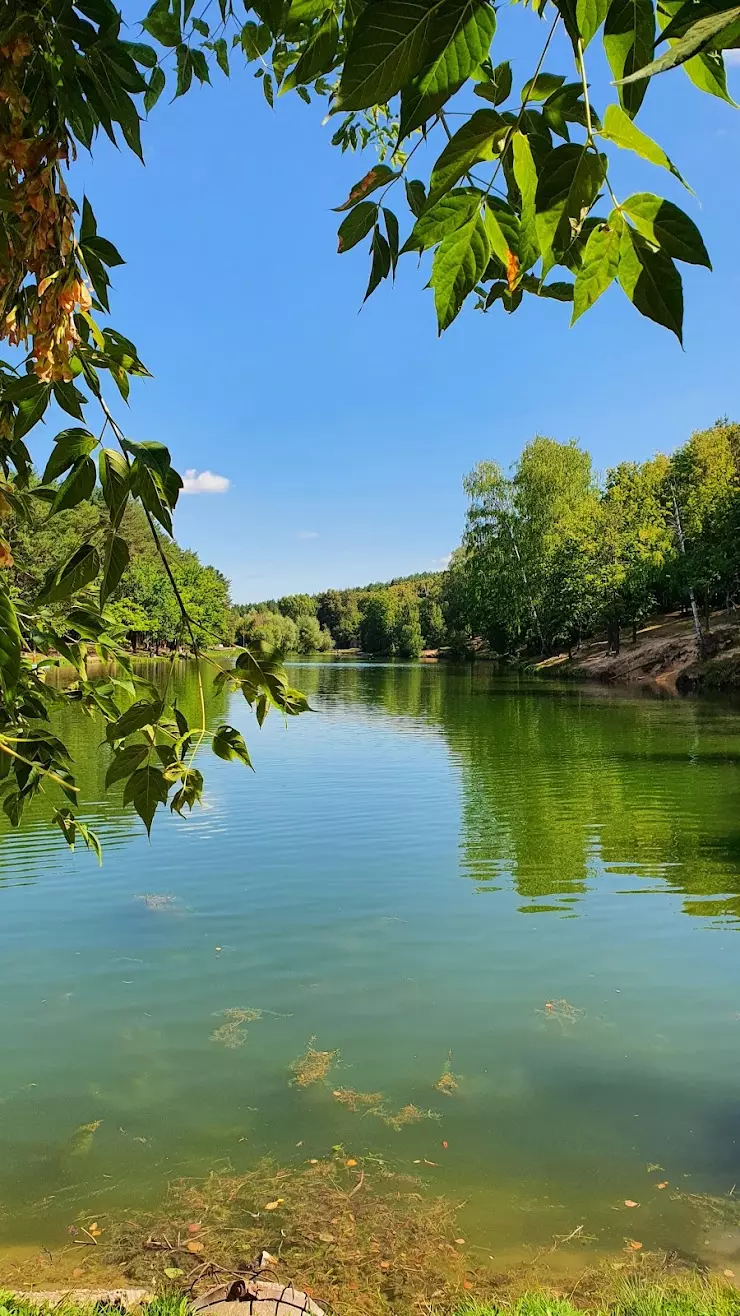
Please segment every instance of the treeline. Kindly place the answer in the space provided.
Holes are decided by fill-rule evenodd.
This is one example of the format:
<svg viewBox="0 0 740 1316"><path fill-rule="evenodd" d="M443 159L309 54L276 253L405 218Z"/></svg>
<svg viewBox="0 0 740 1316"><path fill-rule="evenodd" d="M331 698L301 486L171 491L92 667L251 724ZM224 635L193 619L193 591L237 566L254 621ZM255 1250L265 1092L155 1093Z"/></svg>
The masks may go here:
<svg viewBox="0 0 740 1316"><path fill-rule="evenodd" d="M306 652L359 649L369 654L414 659L426 648L437 648L445 642L447 632L441 604L443 573L429 573L343 590L328 590L316 595L298 594L235 608L235 635L238 642L247 644L257 639L289 651Z"/></svg>
<svg viewBox="0 0 740 1316"><path fill-rule="evenodd" d="M359 649L372 655L416 658L423 649L445 649L461 654L482 648L501 655L571 650L596 633L606 632L612 649L618 650L623 627L634 630L652 612L679 609L694 612L697 629L708 629L713 608L734 606L740 587L740 426L723 420L693 436L670 456L659 454L644 462L623 462L599 476L588 453L575 442L561 443L541 435L530 441L509 473L494 462L481 462L464 481L469 501L463 540L446 571L314 595L292 595L234 609L234 632L241 644L260 639L286 650Z"/></svg>
<svg viewBox="0 0 740 1316"><path fill-rule="evenodd" d="M157 551L144 512L138 504L130 503L124 513L123 532L129 544L130 561L107 607L115 620L123 628L133 649L157 653L175 648L183 638L181 616L168 575ZM35 525L12 520L5 525L13 557L26 565L24 570L12 568L13 582L23 597L34 597L47 575L68 559L81 542L91 542L104 554L109 518L101 498L96 497L49 519L41 508ZM184 549L160 530L160 542L199 640L204 646L222 641L228 643L233 635L229 581L217 568L202 563L195 552Z"/></svg>
<svg viewBox="0 0 740 1316"><path fill-rule="evenodd" d="M562 444L541 436L529 443L508 476L495 462L481 463L465 480L470 501L463 544L454 556L442 590L449 643L463 645L480 636L493 651L506 654L524 651L551 652L562 647L571 648L596 632L606 631L612 648L618 651L620 628L637 625L652 612L693 608L698 627L709 628L712 608L733 606L740 586L740 426L721 420L707 430L696 433L670 457L660 454L644 462L622 462L598 480L589 455L574 442Z"/></svg>

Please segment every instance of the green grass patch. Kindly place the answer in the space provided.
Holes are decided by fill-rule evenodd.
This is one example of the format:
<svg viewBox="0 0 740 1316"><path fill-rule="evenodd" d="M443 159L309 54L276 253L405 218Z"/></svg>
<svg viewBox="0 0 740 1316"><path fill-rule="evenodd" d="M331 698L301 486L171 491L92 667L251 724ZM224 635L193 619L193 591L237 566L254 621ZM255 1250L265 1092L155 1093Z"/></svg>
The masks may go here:
<svg viewBox="0 0 740 1316"><path fill-rule="evenodd" d="M582 1316L586 1313L590 1316L740 1316L740 1292L735 1287L692 1273L663 1279L634 1276L614 1282L604 1277L602 1294L594 1293L587 1302L581 1303L575 1295L571 1300L543 1291L528 1292L513 1301L472 1301L456 1306L450 1316Z"/></svg>

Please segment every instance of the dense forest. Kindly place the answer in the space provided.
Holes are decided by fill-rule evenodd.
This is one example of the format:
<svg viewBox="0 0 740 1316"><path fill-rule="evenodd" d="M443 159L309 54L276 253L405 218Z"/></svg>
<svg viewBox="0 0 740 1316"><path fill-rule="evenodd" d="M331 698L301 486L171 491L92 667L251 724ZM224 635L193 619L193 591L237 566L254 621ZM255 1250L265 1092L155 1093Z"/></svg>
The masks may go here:
<svg viewBox="0 0 740 1316"><path fill-rule="evenodd" d="M659 454L644 462L622 462L599 478L588 453L574 442L560 443L540 435L531 440L508 475L496 462L482 461L464 481L469 503L463 540L446 571L313 595L293 595L233 609L235 635L243 643L258 638L288 650L359 649L371 654L415 658L424 649L447 647L460 654L482 647L499 654L546 653L573 646L603 630L616 650L623 626L634 628L654 611L693 608L698 626L709 627L712 608L733 606L740 583L740 426L723 420L693 436L669 457Z"/></svg>
<svg viewBox="0 0 740 1316"><path fill-rule="evenodd" d="M174 592L157 552L142 507L130 501L123 516L123 528L129 544L130 560L107 606L108 613L126 635L132 649L158 651L174 648L182 638L182 618ZM96 495L89 501L50 517L42 501L34 524L12 518L4 523L13 560L12 583L21 594L35 595L81 541L102 549L106 535L107 511L102 498ZM172 574L203 645L231 637L231 609L228 579L213 566L204 566L195 552L181 548L173 539L161 532L160 539Z"/></svg>

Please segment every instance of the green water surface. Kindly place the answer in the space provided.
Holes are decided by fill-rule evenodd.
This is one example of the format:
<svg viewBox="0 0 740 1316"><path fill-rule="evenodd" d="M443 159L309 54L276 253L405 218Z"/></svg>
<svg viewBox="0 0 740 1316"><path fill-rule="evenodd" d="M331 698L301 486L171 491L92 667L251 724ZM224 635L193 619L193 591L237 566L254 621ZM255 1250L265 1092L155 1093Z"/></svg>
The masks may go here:
<svg viewBox="0 0 740 1316"><path fill-rule="evenodd" d="M352 1156L373 1151L465 1204L466 1229L496 1257L525 1256L580 1227L591 1249L621 1249L628 1238L702 1257L714 1245L685 1202L685 1194L727 1194L740 1179L740 716L729 703L676 700L505 676L490 669L327 662L295 665L291 679L308 693L315 711L285 726L275 717L258 733L240 696L211 696L208 717L240 727L253 751L256 774L206 754L207 805L187 819L158 815L150 844L140 823L121 809L119 787L102 796L106 761L100 726L69 709L62 728L82 762L83 809L105 844L102 871L85 851L70 855L43 822L52 805L35 806L20 830L0 835L0 1243L54 1242L83 1208L100 1213L154 1203L172 1178L228 1164L242 1170L267 1151L288 1164L325 1155L338 1143ZM332 1098L338 1085L382 1093L391 1112L412 1103L439 1116L396 1131L373 1115L352 1114ZM302 1090L290 1085L289 1066L315 1035L317 1048L341 1052L327 1083ZM195 672L183 663L174 677L181 705L195 699ZM261 1017L224 1035L224 1010L262 1010ZM459 1086L448 1096L433 1087L449 1058ZM98 1120L99 1128L87 1139L75 1131Z"/></svg>

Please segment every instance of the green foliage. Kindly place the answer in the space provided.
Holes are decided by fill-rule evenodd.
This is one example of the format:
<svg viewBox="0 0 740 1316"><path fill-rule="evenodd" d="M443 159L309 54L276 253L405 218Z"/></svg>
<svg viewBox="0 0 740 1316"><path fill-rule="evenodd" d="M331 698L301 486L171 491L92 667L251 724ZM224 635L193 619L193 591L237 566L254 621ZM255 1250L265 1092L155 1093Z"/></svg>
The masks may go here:
<svg viewBox="0 0 740 1316"><path fill-rule="evenodd" d="M278 611L284 616L289 617L296 623L299 617L315 614L316 610L314 601L311 596L303 594L282 597L277 602Z"/></svg>
<svg viewBox="0 0 740 1316"><path fill-rule="evenodd" d="M573 443L561 444L539 437L527 445L510 477L493 463L481 463L465 481L470 501L463 547L450 566L444 590L448 636L480 637L498 653L550 652L562 645L570 647L604 627L614 643L620 626L637 623L654 609L686 606L690 590L701 593L707 607L731 604L740 585L736 547L740 521L740 427L720 421L710 429L695 435L669 459L661 455L642 463L625 462L608 472L602 486L594 480L589 457ZM676 508L682 524L685 543L683 552L677 526Z"/></svg>
<svg viewBox="0 0 740 1316"><path fill-rule="evenodd" d="M386 657L394 652L396 635L396 618L397 608L396 599L389 589L372 591L365 602L360 623L360 643L363 650L368 653Z"/></svg>
<svg viewBox="0 0 740 1316"><path fill-rule="evenodd" d="M420 621L418 601L414 597L407 594L400 601L396 610L394 632L394 648L399 657L406 659L417 659L423 647L423 639Z"/></svg>

